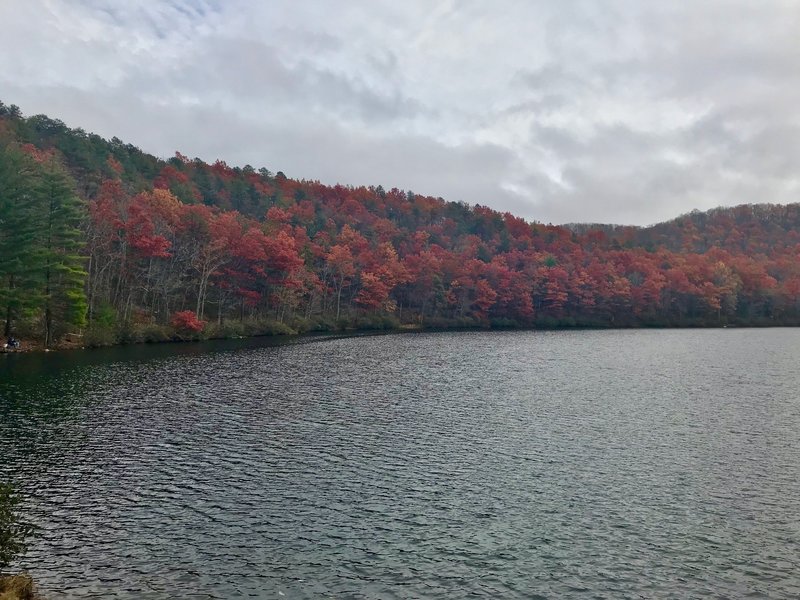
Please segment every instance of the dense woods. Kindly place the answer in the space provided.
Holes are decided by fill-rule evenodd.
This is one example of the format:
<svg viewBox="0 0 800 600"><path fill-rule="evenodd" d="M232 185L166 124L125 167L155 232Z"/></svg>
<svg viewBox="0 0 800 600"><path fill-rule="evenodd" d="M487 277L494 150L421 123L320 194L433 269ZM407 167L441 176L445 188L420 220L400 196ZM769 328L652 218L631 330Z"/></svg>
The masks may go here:
<svg viewBox="0 0 800 600"><path fill-rule="evenodd" d="M48 346L67 335L92 343L366 327L383 328L399 326L690 326L798 324L800 320L800 205L746 205L691 214L647 228L583 224L560 226L531 223L507 213L393 189L323 185L315 181L298 181L268 170L207 163L178 154L165 162L115 138L109 141L41 115L24 118L17 107L0 104L0 307L6 333L42 339Z"/></svg>

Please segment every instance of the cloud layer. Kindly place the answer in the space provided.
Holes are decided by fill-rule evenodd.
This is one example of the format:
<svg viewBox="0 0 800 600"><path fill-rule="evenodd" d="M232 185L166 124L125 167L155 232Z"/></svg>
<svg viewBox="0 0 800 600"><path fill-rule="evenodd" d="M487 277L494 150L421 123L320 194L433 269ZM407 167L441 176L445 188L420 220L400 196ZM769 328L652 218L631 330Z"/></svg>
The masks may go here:
<svg viewBox="0 0 800 600"><path fill-rule="evenodd" d="M544 222L594 221L647 224L688 211L744 202L800 202L800 5L795 1L706 0L689 4L633 0L547 2L543 0L459 1L356 2L212 0L7 0L0 5L0 100L20 105L26 114L44 113L107 137L116 136L166 158L176 150L191 156L281 170L294 177L349 184L380 184L490 206Z"/></svg>

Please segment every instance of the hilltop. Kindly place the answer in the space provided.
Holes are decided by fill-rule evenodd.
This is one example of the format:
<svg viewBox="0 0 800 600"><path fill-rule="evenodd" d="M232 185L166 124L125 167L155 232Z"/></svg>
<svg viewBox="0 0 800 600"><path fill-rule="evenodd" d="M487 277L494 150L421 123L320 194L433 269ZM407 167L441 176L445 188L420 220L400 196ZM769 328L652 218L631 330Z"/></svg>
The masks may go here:
<svg viewBox="0 0 800 600"><path fill-rule="evenodd" d="M797 324L800 320L800 205L749 205L695 212L649 227L579 224L556 226L527 221L507 213L395 189L325 185L250 166L232 167L221 160L211 164L179 154L164 161L114 137L110 141L42 115L25 118L17 107L0 104L0 216L0 248L8 258L0 266L0 302L7 330L52 343L78 331L90 343L150 339L368 327L427 326L696 326ZM60 239L45 238L42 227L59 224Z"/></svg>

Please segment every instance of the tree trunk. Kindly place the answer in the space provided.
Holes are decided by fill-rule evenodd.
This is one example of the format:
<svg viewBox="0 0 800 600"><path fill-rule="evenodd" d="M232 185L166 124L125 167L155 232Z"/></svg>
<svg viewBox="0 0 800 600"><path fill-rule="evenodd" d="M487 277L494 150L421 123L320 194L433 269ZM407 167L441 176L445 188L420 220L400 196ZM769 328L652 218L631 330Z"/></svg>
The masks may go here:
<svg viewBox="0 0 800 600"><path fill-rule="evenodd" d="M91 326L93 319L94 288L93 283L93 274L94 268L93 257L90 253L87 269L87 275L86 279L87 283L87 318L89 326Z"/></svg>
<svg viewBox="0 0 800 600"><path fill-rule="evenodd" d="M51 346L53 336L52 331L52 313L49 304L45 310L45 347L48 348Z"/></svg>

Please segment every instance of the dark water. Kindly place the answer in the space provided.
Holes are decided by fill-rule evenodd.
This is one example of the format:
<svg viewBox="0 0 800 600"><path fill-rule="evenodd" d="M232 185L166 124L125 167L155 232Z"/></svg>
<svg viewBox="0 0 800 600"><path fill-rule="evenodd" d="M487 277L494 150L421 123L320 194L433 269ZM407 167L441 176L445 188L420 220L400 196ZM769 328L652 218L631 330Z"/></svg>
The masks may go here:
<svg viewBox="0 0 800 600"><path fill-rule="evenodd" d="M264 346L260 343L142 347L46 356L0 356L0 477L23 481L30 516L42 529L19 567L29 568L48 598L453 598L490 596L500 598L800 598L800 329L753 330L464 333L393 335Z"/></svg>

